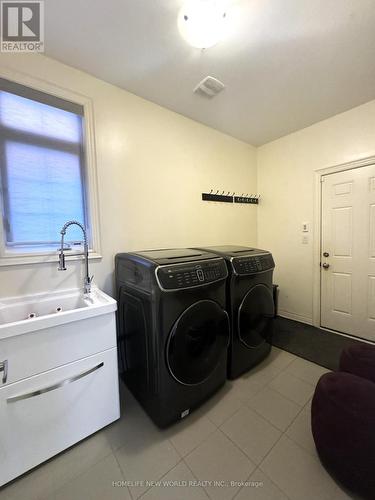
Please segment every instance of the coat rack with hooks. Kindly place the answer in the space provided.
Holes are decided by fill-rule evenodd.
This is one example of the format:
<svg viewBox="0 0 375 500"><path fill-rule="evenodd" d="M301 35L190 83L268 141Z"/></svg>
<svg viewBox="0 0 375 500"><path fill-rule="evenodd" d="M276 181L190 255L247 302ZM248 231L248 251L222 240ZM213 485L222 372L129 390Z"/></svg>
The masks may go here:
<svg viewBox="0 0 375 500"><path fill-rule="evenodd" d="M223 191L220 193L218 189L215 193L213 189L208 193L202 193L202 201L210 201L230 203L251 204L259 204L260 195L255 194L243 193L240 195L236 195L236 193L227 192Z"/></svg>

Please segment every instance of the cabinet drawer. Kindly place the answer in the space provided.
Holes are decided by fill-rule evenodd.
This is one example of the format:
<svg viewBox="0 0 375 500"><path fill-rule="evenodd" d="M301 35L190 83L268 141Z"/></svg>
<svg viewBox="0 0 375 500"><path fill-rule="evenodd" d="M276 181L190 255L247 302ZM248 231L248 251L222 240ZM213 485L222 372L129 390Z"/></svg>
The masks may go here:
<svg viewBox="0 0 375 500"><path fill-rule="evenodd" d="M117 357L117 349L113 348L104 352L10 385L0 389L0 420L3 430L0 434L0 486L13 479L119 418L119 403Z"/></svg>
<svg viewBox="0 0 375 500"><path fill-rule="evenodd" d="M0 362L7 360L7 373L6 382L3 383L3 373L0 374L0 387L4 386L83 358L116 346L116 329L115 312L56 326L0 340Z"/></svg>

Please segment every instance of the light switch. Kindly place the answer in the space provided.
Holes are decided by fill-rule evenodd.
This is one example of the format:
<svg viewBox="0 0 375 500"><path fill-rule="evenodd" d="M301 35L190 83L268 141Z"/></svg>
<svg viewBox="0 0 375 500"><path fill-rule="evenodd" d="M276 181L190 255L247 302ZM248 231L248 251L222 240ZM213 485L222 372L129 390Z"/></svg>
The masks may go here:
<svg viewBox="0 0 375 500"><path fill-rule="evenodd" d="M302 244L308 244L309 242L309 237L306 235L305 234L302 238Z"/></svg>
<svg viewBox="0 0 375 500"><path fill-rule="evenodd" d="M309 224L308 222L304 222L303 224L302 222L302 232L309 232Z"/></svg>

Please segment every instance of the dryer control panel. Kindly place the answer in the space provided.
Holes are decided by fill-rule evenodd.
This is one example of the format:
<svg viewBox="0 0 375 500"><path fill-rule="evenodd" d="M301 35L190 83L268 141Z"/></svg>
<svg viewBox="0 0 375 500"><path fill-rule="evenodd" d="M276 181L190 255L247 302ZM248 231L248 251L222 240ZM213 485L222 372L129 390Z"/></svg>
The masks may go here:
<svg viewBox="0 0 375 500"><path fill-rule="evenodd" d="M266 253L252 256L245 256L233 259L232 262L233 268L236 274L241 275L245 275L254 274L265 271L273 269L275 266L273 258L271 254Z"/></svg>
<svg viewBox="0 0 375 500"><path fill-rule="evenodd" d="M224 259L219 258L206 261L202 261L198 263L192 263L158 267L156 271L156 275L158 283L161 289L170 291L173 290L184 289L198 286L207 285L216 281L219 281L227 278L228 274L227 268Z"/></svg>

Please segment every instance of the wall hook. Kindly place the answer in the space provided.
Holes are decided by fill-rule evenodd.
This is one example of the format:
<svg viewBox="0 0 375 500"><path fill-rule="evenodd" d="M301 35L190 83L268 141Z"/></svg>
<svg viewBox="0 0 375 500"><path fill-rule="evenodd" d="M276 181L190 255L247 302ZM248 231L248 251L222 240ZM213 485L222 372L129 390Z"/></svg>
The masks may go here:
<svg viewBox="0 0 375 500"><path fill-rule="evenodd" d="M202 193L202 200L205 201L221 202L228 203L253 204L257 204L260 198L259 194L248 193L244 193L240 196L234 191L217 190L211 189L210 192Z"/></svg>

